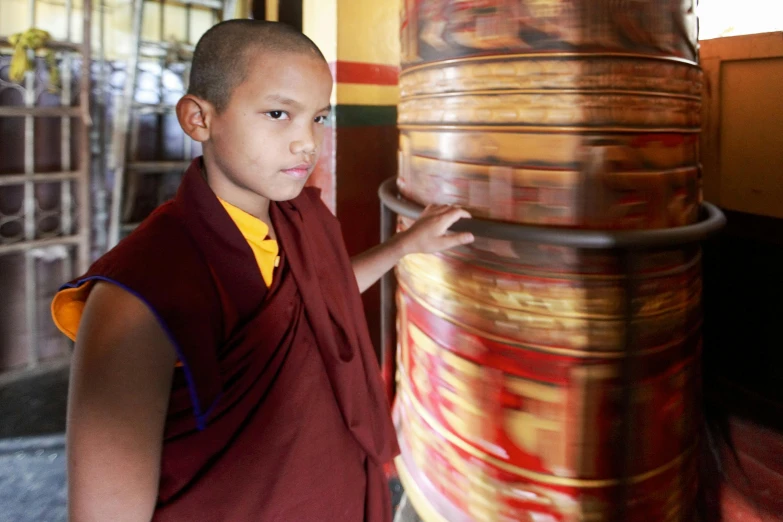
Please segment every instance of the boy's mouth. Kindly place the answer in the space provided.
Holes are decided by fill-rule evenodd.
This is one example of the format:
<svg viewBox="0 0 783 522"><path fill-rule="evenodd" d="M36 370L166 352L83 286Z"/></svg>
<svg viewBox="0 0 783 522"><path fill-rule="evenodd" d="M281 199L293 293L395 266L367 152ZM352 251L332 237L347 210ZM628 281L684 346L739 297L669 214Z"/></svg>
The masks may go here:
<svg viewBox="0 0 783 522"><path fill-rule="evenodd" d="M313 165L308 163L303 163L287 169L285 169L282 171L292 177L299 179L304 179L308 176L311 169Z"/></svg>

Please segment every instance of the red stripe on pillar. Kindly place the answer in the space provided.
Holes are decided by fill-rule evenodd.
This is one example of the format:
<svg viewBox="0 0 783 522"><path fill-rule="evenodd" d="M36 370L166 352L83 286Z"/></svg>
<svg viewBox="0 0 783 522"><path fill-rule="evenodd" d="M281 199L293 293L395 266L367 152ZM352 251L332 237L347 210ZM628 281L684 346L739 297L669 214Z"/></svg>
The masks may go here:
<svg viewBox="0 0 783 522"><path fill-rule="evenodd" d="M386 85L393 86L398 84L399 70L398 66L360 62L339 61L328 64L337 83L372 84L370 85Z"/></svg>

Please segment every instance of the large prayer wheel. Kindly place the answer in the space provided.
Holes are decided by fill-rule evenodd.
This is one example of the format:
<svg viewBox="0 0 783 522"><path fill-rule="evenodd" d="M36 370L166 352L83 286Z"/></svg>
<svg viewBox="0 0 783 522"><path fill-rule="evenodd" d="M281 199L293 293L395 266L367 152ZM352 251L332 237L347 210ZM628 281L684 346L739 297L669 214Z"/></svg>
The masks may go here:
<svg viewBox="0 0 783 522"><path fill-rule="evenodd" d="M630 254L618 248L586 248L566 243L479 237L474 245L441 254L407 256L398 267L398 368L395 413L402 449L397 468L414 506L425 521L693 521L697 485L696 456L698 443L701 268L699 244L657 244ZM698 221L700 200L698 152L701 76L697 62L695 0L403 0L398 192L415 203L458 203L483 220L564 230L641 231L688 227Z"/></svg>

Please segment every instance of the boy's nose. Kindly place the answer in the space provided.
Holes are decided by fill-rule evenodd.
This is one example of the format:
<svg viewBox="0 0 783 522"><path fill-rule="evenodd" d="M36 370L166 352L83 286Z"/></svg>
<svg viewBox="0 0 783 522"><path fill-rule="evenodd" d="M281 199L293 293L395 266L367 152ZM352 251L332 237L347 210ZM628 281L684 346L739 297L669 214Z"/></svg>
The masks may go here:
<svg viewBox="0 0 783 522"><path fill-rule="evenodd" d="M313 133L309 129L303 131L295 140L291 142L290 149L293 154L303 154L310 155L315 152L316 145Z"/></svg>

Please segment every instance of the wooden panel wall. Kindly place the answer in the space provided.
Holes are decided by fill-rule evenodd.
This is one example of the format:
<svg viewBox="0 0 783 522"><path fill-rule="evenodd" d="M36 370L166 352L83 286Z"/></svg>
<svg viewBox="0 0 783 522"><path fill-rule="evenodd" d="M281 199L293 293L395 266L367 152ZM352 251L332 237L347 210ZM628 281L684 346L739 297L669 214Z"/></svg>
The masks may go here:
<svg viewBox="0 0 783 522"><path fill-rule="evenodd" d="M705 93L703 111L702 156L704 197L726 209L764 216L783 218L783 32L776 32L701 41L701 60L705 75Z"/></svg>

